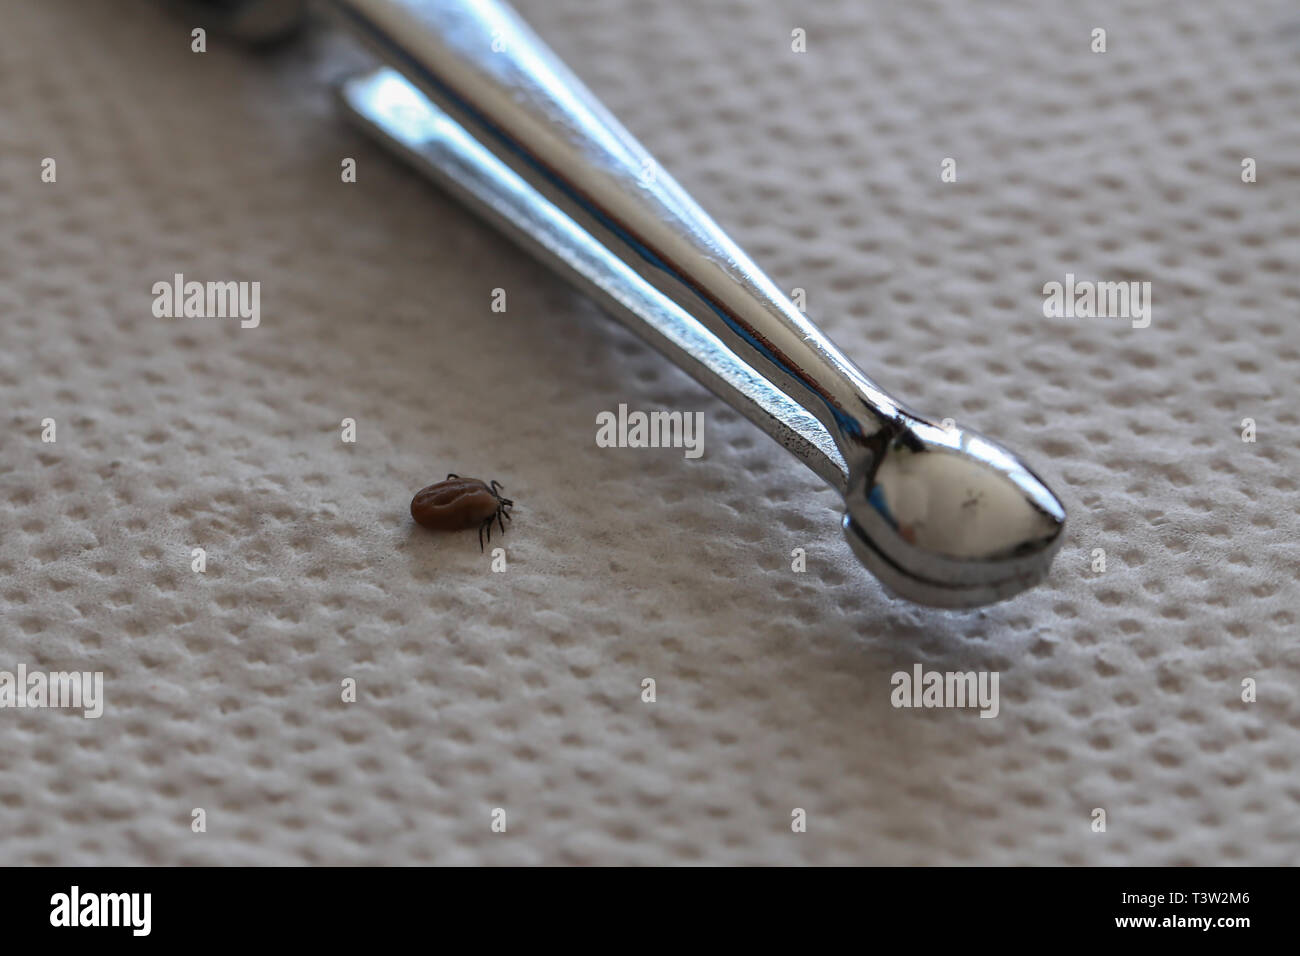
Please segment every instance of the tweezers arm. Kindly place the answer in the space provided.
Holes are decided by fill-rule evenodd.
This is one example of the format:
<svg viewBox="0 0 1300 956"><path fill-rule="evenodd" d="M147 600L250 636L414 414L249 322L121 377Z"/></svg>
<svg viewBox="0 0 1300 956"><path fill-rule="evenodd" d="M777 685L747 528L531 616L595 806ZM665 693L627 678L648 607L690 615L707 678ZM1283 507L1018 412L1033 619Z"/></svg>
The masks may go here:
<svg viewBox="0 0 1300 956"><path fill-rule="evenodd" d="M495 156L637 274L712 333L736 358L819 421L851 468L865 456L866 440L898 416L898 407L809 322L508 6L495 0L329 0L346 25Z"/></svg>
<svg viewBox="0 0 1300 956"><path fill-rule="evenodd" d="M615 318L754 422L842 494L847 480L845 465L833 441L818 420L743 364L707 330L649 284L501 162L394 70L385 67L345 81L338 92L349 115L369 132L599 304Z"/></svg>

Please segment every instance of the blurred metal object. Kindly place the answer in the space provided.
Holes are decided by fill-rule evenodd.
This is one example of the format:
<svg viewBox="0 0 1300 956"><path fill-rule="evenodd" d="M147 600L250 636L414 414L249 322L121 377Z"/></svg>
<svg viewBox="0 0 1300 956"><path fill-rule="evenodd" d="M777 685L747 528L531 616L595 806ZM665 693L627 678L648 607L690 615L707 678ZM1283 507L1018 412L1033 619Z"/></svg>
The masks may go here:
<svg viewBox="0 0 1300 956"><path fill-rule="evenodd" d="M1063 539L1065 509L1035 474L1006 449L966 428L936 424L885 393L823 335L692 199L506 4L495 0L326 0L325 5L389 66L344 83L340 99L361 125L598 301L612 314L765 430L844 496L843 529L856 555L890 590L917 603L951 608L983 605L1012 596L1044 578Z"/></svg>

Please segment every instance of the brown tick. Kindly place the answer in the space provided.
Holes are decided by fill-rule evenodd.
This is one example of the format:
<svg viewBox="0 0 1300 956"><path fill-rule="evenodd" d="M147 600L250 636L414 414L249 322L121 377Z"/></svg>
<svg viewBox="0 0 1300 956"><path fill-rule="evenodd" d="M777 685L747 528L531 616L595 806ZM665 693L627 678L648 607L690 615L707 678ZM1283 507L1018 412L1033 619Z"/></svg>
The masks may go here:
<svg viewBox="0 0 1300 956"><path fill-rule="evenodd" d="M486 483L478 479L465 478L449 473L446 479L417 491L411 503L411 514L416 522L429 529L450 531L467 529L478 525L480 547L483 551L483 533L486 528L489 543L493 521L499 523L503 534L505 529L503 519L509 520L513 501L499 495L501 488L496 480Z"/></svg>

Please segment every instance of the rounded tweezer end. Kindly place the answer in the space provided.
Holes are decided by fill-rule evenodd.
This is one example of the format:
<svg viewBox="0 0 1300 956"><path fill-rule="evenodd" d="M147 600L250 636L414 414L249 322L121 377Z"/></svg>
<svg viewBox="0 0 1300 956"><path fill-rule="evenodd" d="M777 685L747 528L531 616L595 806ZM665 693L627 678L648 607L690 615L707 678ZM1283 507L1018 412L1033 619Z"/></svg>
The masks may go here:
<svg viewBox="0 0 1300 956"><path fill-rule="evenodd" d="M855 554L891 591L916 603L945 608L972 608L1002 601L1042 581L1063 539L1065 508L1045 484L1014 455L974 432L957 427L946 428L912 417L886 444L870 470L850 478L843 527Z"/></svg>

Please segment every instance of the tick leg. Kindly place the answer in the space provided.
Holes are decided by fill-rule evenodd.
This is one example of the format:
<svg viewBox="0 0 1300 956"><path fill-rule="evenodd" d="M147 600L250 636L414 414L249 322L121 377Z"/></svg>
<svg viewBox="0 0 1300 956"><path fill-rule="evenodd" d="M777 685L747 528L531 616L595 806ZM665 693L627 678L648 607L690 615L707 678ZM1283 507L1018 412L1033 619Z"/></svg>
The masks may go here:
<svg viewBox="0 0 1300 956"><path fill-rule="evenodd" d="M501 516L502 516L504 509L499 508L496 514L497 521L500 527L502 534L504 534L504 523Z"/></svg>
<svg viewBox="0 0 1300 956"><path fill-rule="evenodd" d="M481 554L484 550L483 533L483 526L481 523L478 530L478 533L480 542L480 546Z"/></svg>
<svg viewBox="0 0 1300 956"><path fill-rule="evenodd" d="M498 481L492 480L490 483L490 487L494 494L497 494L499 498L499 491L504 489L500 486Z"/></svg>

